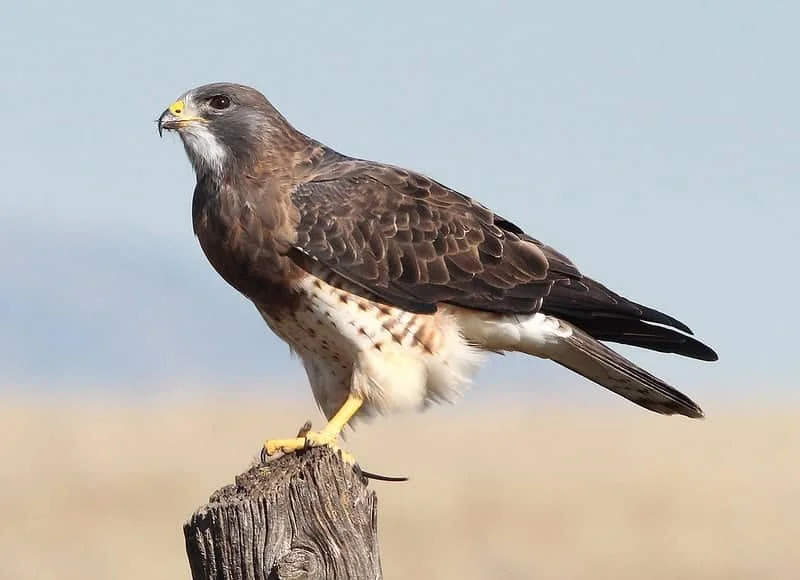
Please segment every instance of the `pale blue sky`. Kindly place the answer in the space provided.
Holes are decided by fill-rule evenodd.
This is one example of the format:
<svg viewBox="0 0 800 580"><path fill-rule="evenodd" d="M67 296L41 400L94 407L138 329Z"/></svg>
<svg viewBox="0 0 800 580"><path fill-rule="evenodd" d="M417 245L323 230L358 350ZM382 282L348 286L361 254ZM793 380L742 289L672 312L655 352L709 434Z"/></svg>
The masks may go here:
<svg viewBox="0 0 800 580"><path fill-rule="evenodd" d="M798 177L800 5L790 2L516 2L512 3L416 2L155 2L5 3L0 18L0 119L2 123L0 216L33 237L47 232L92 234L149 254L152 261L197 263L198 276L214 277L191 234L189 210L193 176L177 139L158 140L153 120L180 92L204 82L229 80L257 86L299 128L343 152L412 167L477 198L572 257L583 270L623 294L678 316L718 350L722 360L716 366L644 353L635 358L690 392L709 395L733 387L785 391L796 385L798 315L793 305L798 287ZM509 364L493 363L482 380L528 377L540 367L515 357ZM241 318L243 326L261 324L244 301L218 315ZM300 377L280 344L268 338L266 354ZM232 292L220 283L215 292Z"/></svg>

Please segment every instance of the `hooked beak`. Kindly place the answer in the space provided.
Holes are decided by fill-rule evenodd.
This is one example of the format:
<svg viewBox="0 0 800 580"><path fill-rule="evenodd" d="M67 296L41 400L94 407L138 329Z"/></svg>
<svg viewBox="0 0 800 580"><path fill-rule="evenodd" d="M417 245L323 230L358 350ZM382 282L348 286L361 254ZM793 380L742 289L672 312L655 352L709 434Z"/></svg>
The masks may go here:
<svg viewBox="0 0 800 580"><path fill-rule="evenodd" d="M207 121L202 117L195 115L193 110L190 110L185 100L181 99L171 104L158 118L157 122L159 137L163 136L163 130L179 130L183 127L196 123L206 123Z"/></svg>

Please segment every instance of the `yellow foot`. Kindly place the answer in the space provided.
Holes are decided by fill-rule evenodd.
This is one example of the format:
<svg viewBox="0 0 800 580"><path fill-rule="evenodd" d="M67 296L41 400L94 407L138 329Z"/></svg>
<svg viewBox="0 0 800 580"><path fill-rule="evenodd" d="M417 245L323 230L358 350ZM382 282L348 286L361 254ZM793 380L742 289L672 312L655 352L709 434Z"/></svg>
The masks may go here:
<svg viewBox="0 0 800 580"><path fill-rule="evenodd" d="M297 437L289 439L272 439L265 442L263 450L263 456L271 456L280 452L289 453L317 446L327 446L341 453L344 460L349 463L354 464L355 460L352 455L341 450L337 444L337 440L344 427L363 404L363 400L360 397L350 394L340 409L320 432L311 431L311 425L308 421L300 430Z"/></svg>
<svg viewBox="0 0 800 580"><path fill-rule="evenodd" d="M263 455L268 456L272 456L278 453L290 453L307 449L313 447L326 446L340 453L342 458L346 463L355 464L355 459L353 455L341 449L337 443L338 434L324 429L319 432L311 431L311 422L307 422L300 430L297 437L285 439L273 439L267 440L264 444Z"/></svg>

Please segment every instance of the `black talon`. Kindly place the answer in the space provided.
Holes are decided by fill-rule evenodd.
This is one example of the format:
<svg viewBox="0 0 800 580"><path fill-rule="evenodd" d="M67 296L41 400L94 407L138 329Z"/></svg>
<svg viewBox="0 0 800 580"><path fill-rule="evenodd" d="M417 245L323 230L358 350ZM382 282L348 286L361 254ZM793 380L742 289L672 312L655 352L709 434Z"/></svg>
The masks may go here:
<svg viewBox="0 0 800 580"><path fill-rule="evenodd" d="M354 467L358 472L362 476L367 479L388 482L404 482L409 480L409 478L405 476L387 476L366 471L356 464Z"/></svg>
<svg viewBox="0 0 800 580"><path fill-rule="evenodd" d="M405 476L387 476L373 473L362 470L362 474L368 479L387 482L405 482L409 480L409 478Z"/></svg>

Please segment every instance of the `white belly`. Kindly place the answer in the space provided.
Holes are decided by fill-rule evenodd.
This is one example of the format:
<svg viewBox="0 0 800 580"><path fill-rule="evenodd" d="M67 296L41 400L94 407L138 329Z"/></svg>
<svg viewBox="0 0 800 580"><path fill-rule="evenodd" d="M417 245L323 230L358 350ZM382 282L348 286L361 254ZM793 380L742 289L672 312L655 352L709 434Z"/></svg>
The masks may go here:
<svg viewBox="0 0 800 580"><path fill-rule="evenodd" d="M300 306L290 313L271 315L266 309L258 308L266 322L301 358L306 369L316 401L328 418L335 413L352 390L365 399L362 415L422 408L435 401L452 400L465 389L480 360L480 352L466 342L453 315L441 311L433 315L414 314L368 300L330 285L310 275L300 282Z"/></svg>

